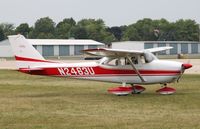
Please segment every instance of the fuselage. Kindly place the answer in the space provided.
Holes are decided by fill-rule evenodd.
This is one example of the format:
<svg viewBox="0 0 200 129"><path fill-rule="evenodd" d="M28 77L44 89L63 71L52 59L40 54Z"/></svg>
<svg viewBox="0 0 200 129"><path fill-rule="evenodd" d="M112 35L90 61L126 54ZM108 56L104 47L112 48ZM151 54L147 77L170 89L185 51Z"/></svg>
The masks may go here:
<svg viewBox="0 0 200 129"><path fill-rule="evenodd" d="M99 81L114 82L119 83L123 82L131 84L144 84L165 83L169 83L174 81L180 76L182 63L172 61L156 60L155 60L149 63L139 64L135 65L141 75L147 81L143 82L142 82L136 73L132 68L130 65L106 65L95 62L75 63L67 63L45 62L47 63L42 62L41 64L43 64L36 67L28 69L27 68L25 69L21 68L20 71L23 72L38 75L56 76L59 77L70 77L82 79L86 79Z"/></svg>
<svg viewBox="0 0 200 129"><path fill-rule="evenodd" d="M158 60L157 57L153 54L161 51L170 49L173 47L163 47L153 48L142 50L135 50L113 49L109 49L105 48L101 49L93 49L83 50L87 54L94 55L103 57L102 59L96 62L66 63L62 63L45 60L42 56L26 39L23 35L13 35L8 37L15 56L17 67L19 71L24 72L29 74L50 76L63 77L71 77L76 78L93 80L111 82L121 83L126 84L126 83L133 84L146 84L163 83L163 84L172 82L176 80L181 76L185 69L192 67L192 64L183 64L178 62L170 61Z"/></svg>

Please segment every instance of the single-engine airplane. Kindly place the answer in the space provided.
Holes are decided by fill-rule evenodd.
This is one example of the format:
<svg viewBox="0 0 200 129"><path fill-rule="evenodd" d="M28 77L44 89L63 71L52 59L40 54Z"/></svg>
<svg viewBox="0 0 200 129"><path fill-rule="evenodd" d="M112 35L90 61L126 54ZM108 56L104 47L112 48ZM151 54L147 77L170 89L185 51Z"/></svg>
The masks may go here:
<svg viewBox="0 0 200 129"><path fill-rule="evenodd" d="M153 53L170 49L173 47L161 47L142 50L135 50L113 49L104 48L96 49L92 49L82 50L85 54L101 56L104 57L95 62L68 63L64 63L46 60L42 57L40 53L27 41L25 37L19 34L20 35L14 35L8 36L12 48L14 53L17 64L17 67L19 71L24 73L36 75L41 75L61 77L70 77L82 79L86 79L100 81L120 83L123 85L118 87L108 89L108 92L117 95L127 95L133 93L141 93L146 89L139 84L145 85L150 84L160 84L164 86L164 87L156 91L161 94L172 94L176 92L175 89L167 86L168 83L174 82L179 80L184 72L185 69L192 67L192 65L188 63L182 63L173 61L159 60ZM132 86L126 86L126 84L130 84Z"/></svg>

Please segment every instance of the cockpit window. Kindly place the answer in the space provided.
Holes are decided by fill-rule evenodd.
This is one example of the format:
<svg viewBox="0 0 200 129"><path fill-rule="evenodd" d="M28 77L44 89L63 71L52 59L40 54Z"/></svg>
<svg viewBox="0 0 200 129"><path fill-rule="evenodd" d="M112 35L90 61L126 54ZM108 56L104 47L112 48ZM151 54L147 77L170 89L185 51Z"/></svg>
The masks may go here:
<svg viewBox="0 0 200 129"><path fill-rule="evenodd" d="M105 57L101 59L99 63L103 65L105 65L116 66L125 65L125 61L124 58L113 58Z"/></svg>
<svg viewBox="0 0 200 129"><path fill-rule="evenodd" d="M134 57L131 57L131 62L132 60L133 64L138 64L138 58L136 56L132 56Z"/></svg>
<svg viewBox="0 0 200 129"><path fill-rule="evenodd" d="M118 57L120 58L114 57L116 58L110 57L105 57L103 58L98 62L103 65L116 66L121 66L130 65L130 63L126 57ZM156 59L158 59L150 52L146 52L142 55L137 55L130 57L133 64L138 65L136 64L140 64L149 63Z"/></svg>

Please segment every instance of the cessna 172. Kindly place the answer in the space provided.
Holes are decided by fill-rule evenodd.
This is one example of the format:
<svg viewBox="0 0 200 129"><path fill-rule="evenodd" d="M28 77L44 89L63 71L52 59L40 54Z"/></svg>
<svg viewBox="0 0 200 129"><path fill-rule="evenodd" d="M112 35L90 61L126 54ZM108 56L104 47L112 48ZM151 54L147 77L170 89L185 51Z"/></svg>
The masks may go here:
<svg viewBox="0 0 200 129"><path fill-rule="evenodd" d="M35 75L41 75L63 77L70 77L82 79L86 79L100 81L120 83L123 85L118 87L108 89L108 92L118 95L127 95L133 93L140 93L146 89L139 84L147 85L148 84L160 84L165 87L157 90L158 93L163 94L170 94L175 93L176 89L167 86L167 84L176 81L178 81L184 72L185 69L192 67L192 65L187 63L182 63L173 61L159 60L153 53L165 50L171 49L173 47L161 47L142 50L133 50L111 49L104 48L98 49L91 49L83 50L83 52L90 55L94 55L103 56L103 58L95 62L69 63L64 63L52 61L45 60L37 50L28 42L24 36L20 35L13 35L8 37L10 42L13 50L19 71L22 72ZM126 86L126 84L130 84L132 86Z"/></svg>

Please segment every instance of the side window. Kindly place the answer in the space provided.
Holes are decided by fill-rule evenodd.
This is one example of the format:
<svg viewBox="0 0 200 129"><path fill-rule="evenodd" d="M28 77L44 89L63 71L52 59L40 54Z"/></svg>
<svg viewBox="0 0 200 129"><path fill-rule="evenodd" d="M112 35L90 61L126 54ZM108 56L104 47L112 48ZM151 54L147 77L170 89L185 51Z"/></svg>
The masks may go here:
<svg viewBox="0 0 200 129"><path fill-rule="evenodd" d="M138 64L138 57L134 56L132 57L131 58L131 62L134 64ZM126 57L124 60L124 65L130 65L130 63L128 59Z"/></svg>
<svg viewBox="0 0 200 129"><path fill-rule="evenodd" d="M133 63L134 64L138 64L138 58L134 56L135 57L131 57L131 59Z"/></svg>
<svg viewBox="0 0 200 129"><path fill-rule="evenodd" d="M126 65L126 63L125 58L112 58L114 59L109 59L102 61L103 66L104 65L117 66L121 66Z"/></svg>
<svg viewBox="0 0 200 129"><path fill-rule="evenodd" d="M145 57L142 55L140 57L140 62L142 63L146 63Z"/></svg>
<svg viewBox="0 0 200 129"><path fill-rule="evenodd" d="M108 65L114 66L119 64L117 63L120 62L116 59L112 59L114 60L110 60L107 64Z"/></svg>

